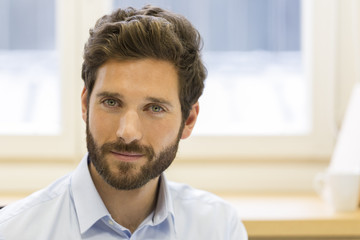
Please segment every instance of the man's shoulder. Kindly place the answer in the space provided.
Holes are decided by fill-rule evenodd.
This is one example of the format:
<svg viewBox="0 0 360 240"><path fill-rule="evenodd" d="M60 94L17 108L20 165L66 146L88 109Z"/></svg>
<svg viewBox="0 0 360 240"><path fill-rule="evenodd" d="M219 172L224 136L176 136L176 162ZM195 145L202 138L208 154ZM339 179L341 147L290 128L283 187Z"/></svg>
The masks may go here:
<svg viewBox="0 0 360 240"><path fill-rule="evenodd" d="M194 188L188 185L174 182L168 182L169 188L173 201L175 205L180 205L187 208L194 208L198 209L208 210L212 212L214 211L231 212L235 211L235 208L229 203L223 199L216 195L207 191L202 190Z"/></svg>
<svg viewBox="0 0 360 240"><path fill-rule="evenodd" d="M210 192L204 190L198 189L186 184L168 181L168 185L172 196L178 199L185 201L200 201L204 203L210 203L212 204L216 202L222 203L226 203L223 199L216 195Z"/></svg>
<svg viewBox="0 0 360 240"><path fill-rule="evenodd" d="M14 220L15 221L19 218L23 218L24 216L28 216L32 215L37 217L41 216L39 214L44 212L44 207L51 207L51 205L55 205L56 200L66 195L70 194L69 190L70 178L69 174L60 178L51 184L47 187L36 192L22 199L10 204L6 206L0 210L0 226Z"/></svg>
<svg viewBox="0 0 360 240"><path fill-rule="evenodd" d="M192 234L201 233L201 236L205 239L247 239L247 234L243 224L240 220L238 213L235 207L226 201L212 193L194 188L188 185L170 182L168 184L172 200L175 220L179 234L183 234L182 239L189 239Z"/></svg>

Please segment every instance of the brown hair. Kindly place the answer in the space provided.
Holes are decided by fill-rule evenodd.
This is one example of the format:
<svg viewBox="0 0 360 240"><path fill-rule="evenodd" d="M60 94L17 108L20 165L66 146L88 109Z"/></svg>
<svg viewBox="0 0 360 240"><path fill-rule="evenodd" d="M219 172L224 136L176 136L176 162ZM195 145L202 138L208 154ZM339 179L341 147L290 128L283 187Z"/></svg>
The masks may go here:
<svg viewBox="0 0 360 240"><path fill-rule="evenodd" d="M119 9L109 15L105 15L97 21L94 28L90 30L90 36L84 48L84 61L82 67L82 77L88 90L88 97L89 99L96 79L97 70L100 66L110 59L123 60L130 60L146 58L151 58L168 61L174 64L178 72L179 86L179 95L182 111L183 121L187 118L192 105L197 102L203 91L204 83L207 73L201 59L200 52L202 45L201 37L197 30L182 16L162 9L148 5L138 10L133 8Z"/></svg>

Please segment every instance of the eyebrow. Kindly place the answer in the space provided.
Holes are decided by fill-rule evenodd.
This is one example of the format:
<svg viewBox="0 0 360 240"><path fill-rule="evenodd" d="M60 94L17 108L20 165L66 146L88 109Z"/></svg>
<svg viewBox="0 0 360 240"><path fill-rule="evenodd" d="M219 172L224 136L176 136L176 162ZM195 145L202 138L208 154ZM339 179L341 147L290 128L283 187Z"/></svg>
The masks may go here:
<svg viewBox="0 0 360 240"><path fill-rule="evenodd" d="M163 98L149 97L147 97L146 100L154 103L164 104L167 105L172 108L173 106L169 101Z"/></svg>
<svg viewBox="0 0 360 240"><path fill-rule="evenodd" d="M172 108L173 107L173 103L172 105L171 102L163 98L153 97L148 96L148 97L145 98L147 101L155 103L164 104ZM115 92L104 91L99 93L98 93L95 95L99 98L104 97L114 97L120 99L124 98L122 97L124 96L120 94Z"/></svg>
<svg viewBox="0 0 360 240"><path fill-rule="evenodd" d="M117 93L116 93L105 91L101 92L96 94L96 95L98 98L103 97L115 97L121 99L119 98L123 98L123 96L121 94Z"/></svg>

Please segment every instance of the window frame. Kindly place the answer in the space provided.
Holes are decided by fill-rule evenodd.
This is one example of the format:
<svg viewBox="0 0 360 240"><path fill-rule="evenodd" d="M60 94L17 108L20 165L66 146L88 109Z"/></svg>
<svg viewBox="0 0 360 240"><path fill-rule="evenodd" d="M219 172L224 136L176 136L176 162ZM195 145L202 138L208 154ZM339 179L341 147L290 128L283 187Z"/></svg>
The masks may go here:
<svg viewBox="0 0 360 240"><path fill-rule="evenodd" d="M303 35L302 47L304 54L306 75L311 82L312 94L312 108L313 130L308 136L192 136L180 144L179 158L187 160L204 159L211 161L225 158L237 161L243 159L323 159L329 157L333 148L336 134L335 127L335 104L336 48L336 5L336 0L328 1L324 0L316 1L302 0L302 7L306 11L302 11ZM111 0L101 1L88 1L84 0L78 1L65 0L57 1L58 37L58 46L60 53L61 64L62 100L62 134L58 136L0 136L3 148L0 159L22 159L26 158L44 160L56 158L65 159L75 159L86 152L85 143L85 127L81 118L80 93L83 86L80 76L83 45L87 38L89 28L99 16L111 9ZM325 7L329 11L322 11ZM325 105L330 107L323 109Z"/></svg>

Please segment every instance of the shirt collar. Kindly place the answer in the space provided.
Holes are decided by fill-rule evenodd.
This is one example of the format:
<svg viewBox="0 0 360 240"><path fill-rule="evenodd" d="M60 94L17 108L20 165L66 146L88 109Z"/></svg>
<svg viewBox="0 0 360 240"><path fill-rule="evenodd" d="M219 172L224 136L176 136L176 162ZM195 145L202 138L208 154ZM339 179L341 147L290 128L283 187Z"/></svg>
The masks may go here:
<svg viewBox="0 0 360 240"><path fill-rule="evenodd" d="M88 166L88 154L86 154L81 161L79 165L73 174L71 182L71 188L76 211L78 217L81 234L85 232L94 224L100 219L106 215L110 215L108 211L96 189L91 177Z"/></svg>
<svg viewBox="0 0 360 240"><path fill-rule="evenodd" d="M88 166L88 154L86 154L73 174L71 182L71 189L76 211L78 217L81 235L94 225L97 221L105 216L111 216L97 191L90 174ZM161 174L159 187L158 198L152 221L152 225L157 225L168 219L171 223L175 232L175 223L174 210L171 196L169 186L164 174Z"/></svg>
<svg viewBox="0 0 360 240"><path fill-rule="evenodd" d="M169 188L168 183L164 174L161 174L160 179L159 190L157 203L156 208L154 214L153 221L154 225L161 224L159 223L163 222L166 218L171 217L172 220L174 225L174 210Z"/></svg>

